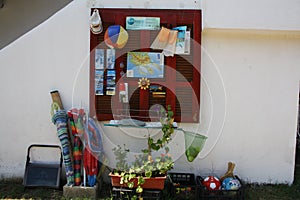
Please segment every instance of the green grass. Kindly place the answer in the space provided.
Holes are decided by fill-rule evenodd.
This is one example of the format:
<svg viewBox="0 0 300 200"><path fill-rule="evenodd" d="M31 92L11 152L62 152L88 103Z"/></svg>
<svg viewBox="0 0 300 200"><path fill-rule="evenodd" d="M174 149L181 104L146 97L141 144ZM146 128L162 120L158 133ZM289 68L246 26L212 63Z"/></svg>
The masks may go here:
<svg viewBox="0 0 300 200"><path fill-rule="evenodd" d="M261 200L295 200L300 199L300 196L299 185L295 185L289 186L283 184L280 184L276 185L247 185L246 192L246 199Z"/></svg>
<svg viewBox="0 0 300 200"><path fill-rule="evenodd" d="M295 176L295 181L291 186L283 184L278 184L274 185L268 184L249 184L245 185L245 200L300 200L300 167L298 167ZM65 200L62 190L57 189L41 188L24 188L21 179L13 179L9 180L2 180L0 183L0 199L46 199L56 199ZM104 189L99 195L101 200L106 200L110 199L109 186L104 185Z"/></svg>
<svg viewBox="0 0 300 200"><path fill-rule="evenodd" d="M250 184L246 185L246 198L244 199L263 200L300 200L300 166L297 166L295 175L294 179L294 183L290 186L285 184Z"/></svg>
<svg viewBox="0 0 300 200"><path fill-rule="evenodd" d="M22 180L18 179L13 179L9 180L2 180L0 183L0 199L64 199L62 193L62 191L60 190L45 188L25 189L25 188L22 184Z"/></svg>

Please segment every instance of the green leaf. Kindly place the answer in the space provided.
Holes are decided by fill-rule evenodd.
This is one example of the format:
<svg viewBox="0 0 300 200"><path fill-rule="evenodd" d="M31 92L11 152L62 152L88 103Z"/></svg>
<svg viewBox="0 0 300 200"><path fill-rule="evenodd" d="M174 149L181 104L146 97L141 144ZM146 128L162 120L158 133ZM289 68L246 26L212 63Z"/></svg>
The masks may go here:
<svg viewBox="0 0 300 200"><path fill-rule="evenodd" d="M143 188L140 186L139 185L136 189L136 193L142 193L143 192Z"/></svg>
<svg viewBox="0 0 300 200"><path fill-rule="evenodd" d="M152 171L146 171L145 174L146 177L150 178L152 175Z"/></svg>
<svg viewBox="0 0 300 200"><path fill-rule="evenodd" d="M153 138L148 137L150 138L148 138L148 143L149 145L153 143Z"/></svg>
<svg viewBox="0 0 300 200"><path fill-rule="evenodd" d="M137 200L138 199L137 195L133 195L135 196L132 196L131 200Z"/></svg>
<svg viewBox="0 0 300 200"><path fill-rule="evenodd" d="M145 181L144 177L140 176L138 178L138 185L141 185L145 183Z"/></svg>
<svg viewBox="0 0 300 200"><path fill-rule="evenodd" d="M128 182L127 184L128 188L133 188L134 187L134 183L132 182Z"/></svg>
<svg viewBox="0 0 300 200"><path fill-rule="evenodd" d="M144 153L148 153L149 152L148 149L147 149L140 150Z"/></svg>
<svg viewBox="0 0 300 200"><path fill-rule="evenodd" d="M168 111L168 118L171 119L172 118L174 114L173 111Z"/></svg>
<svg viewBox="0 0 300 200"><path fill-rule="evenodd" d="M128 176L128 180L130 180L136 177L136 174L131 174Z"/></svg>
<svg viewBox="0 0 300 200"><path fill-rule="evenodd" d="M160 146L159 146L155 144L151 144L151 148L156 151L160 149Z"/></svg>

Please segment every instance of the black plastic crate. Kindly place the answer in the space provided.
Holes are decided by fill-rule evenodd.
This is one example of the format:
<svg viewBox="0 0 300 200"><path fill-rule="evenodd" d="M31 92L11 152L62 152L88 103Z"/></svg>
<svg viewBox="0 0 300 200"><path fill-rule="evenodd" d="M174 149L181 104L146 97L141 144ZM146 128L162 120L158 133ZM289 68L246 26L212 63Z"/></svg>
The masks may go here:
<svg viewBox="0 0 300 200"><path fill-rule="evenodd" d="M138 194L137 195L135 187L134 189L115 187L113 187L112 190L112 196L114 200L132 200L134 196L139 197L140 194ZM143 199L144 200L157 200L161 199L162 194L161 196L162 191L161 190L157 190L143 189L141 196Z"/></svg>
<svg viewBox="0 0 300 200"><path fill-rule="evenodd" d="M172 186L171 187L171 191L172 199L197 199L198 195L198 187L199 187L196 183L195 175L192 173L168 173L169 177L170 177Z"/></svg>
<svg viewBox="0 0 300 200"><path fill-rule="evenodd" d="M221 190L223 189L217 190L207 190L202 184L203 178L199 176L197 176L196 179L197 184L199 185L198 192L198 199L204 199L223 200L244 200L244 193L245 187L243 183L239 177L237 176L235 176L239 181L241 185L241 186L239 189L235 190Z"/></svg>

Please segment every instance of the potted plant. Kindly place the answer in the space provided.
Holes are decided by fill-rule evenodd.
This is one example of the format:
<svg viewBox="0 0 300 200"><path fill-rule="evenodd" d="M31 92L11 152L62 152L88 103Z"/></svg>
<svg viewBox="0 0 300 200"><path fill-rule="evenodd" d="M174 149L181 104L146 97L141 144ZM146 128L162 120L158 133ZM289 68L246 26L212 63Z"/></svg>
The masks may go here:
<svg viewBox="0 0 300 200"><path fill-rule="evenodd" d="M169 153L169 149L166 145L171 139L172 134L174 133L173 118L173 113L169 105L166 112L164 109L160 110L161 115L160 120L162 127L161 126L162 133L162 137L155 141L149 134L147 143L148 148L142 150L142 153L136 156L134 161L130 166L127 162L127 154L130 150L125 147L118 146L113 149L117 161L116 166L114 172L110 174L113 186L121 187L136 188L137 193L142 194L143 188L152 189L164 189L164 182L166 178L166 173L174 167L174 161ZM165 152L159 156L155 157L152 156L152 152L160 150L164 148Z"/></svg>

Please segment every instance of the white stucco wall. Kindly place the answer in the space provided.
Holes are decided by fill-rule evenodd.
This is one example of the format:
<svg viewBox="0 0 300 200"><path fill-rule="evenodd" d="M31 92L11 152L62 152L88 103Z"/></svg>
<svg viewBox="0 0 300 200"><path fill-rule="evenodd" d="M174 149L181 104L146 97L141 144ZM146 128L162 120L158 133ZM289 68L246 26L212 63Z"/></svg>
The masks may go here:
<svg viewBox="0 0 300 200"><path fill-rule="evenodd" d="M0 177L23 176L25 167L26 151L28 146L33 143L50 144L60 144L56 134L56 127L51 123L50 110L51 101L50 90L59 89L62 100L66 109L72 108L72 100L73 84L77 72L82 64L87 58L89 50L89 43L88 18L89 12L84 3L74 2L56 14L44 23L30 31L8 46L0 51L0 61L1 71L0 75L1 83L1 108L3 116L1 122L0 169ZM86 69L86 75L85 87L88 87L88 74ZM88 98L88 93L81 92L82 98Z"/></svg>
<svg viewBox="0 0 300 200"><path fill-rule="evenodd" d="M209 136L205 148L193 163L188 163L183 154L183 134L177 133L171 145L171 152L176 159L174 171L192 171L203 175L211 173L221 175L226 171L228 160L237 163L235 171L244 180L253 182L292 183L293 179L297 112L300 72L300 27L296 8L300 1L293 0L285 4L275 1L277 6L271 8L266 6L267 0L261 3L255 15L246 11L249 7L253 9L262 1L247 2L248 6L232 0L228 2L204 1L148 1L86 1L75 0L48 20L0 51L1 111L2 111L0 157L0 177L22 177L24 172L26 148L33 143L59 144L55 126L51 123L50 112L51 99L49 91L53 89L59 89L65 109L83 106L87 111L89 100L89 7L119 7L203 9L204 25L202 47L201 124L180 124L184 128L198 131ZM102 127L108 136L104 138L104 146L110 155L111 143L126 142L136 150L145 144L138 134L142 134L143 130L133 131ZM275 16L278 4L283 14L289 10L289 14L282 17L275 23L271 16ZM227 7L232 9L223 16ZM237 13L240 17L236 18Z"/></svg>
<svg viewBox="0 0 300 200"><path fill-rule="evenodd" d="M203 167L210 168L214 166L215 170L221 169L227 159L237 163L237 171L250 181L267 182L291 182L294 172L293 168L294 164L295 137L300 70L299 66L300 40L299 35L283 35L267 31L266 33L246 31L233 31L211 30L204 33L203 45L206 51L211 57L214 63L205 55L202 64L202 75L210 79L215 67L220 71L226 93L226 114L224 128L217 144L207 158L200 162ZM208 92L201 95L204 102L209 100ZM203 116L203 123L207 125L208 119ZM214 110L215 115L223 114L218 110ZM212 79L208 86L214 88ZM204 116L208 112L201 110ZM216 103L220 99L213 99ZM206 109L205 102L202 108ZM221 94L220 90L216 96Z"/></svg>
<svg viewBox="0 0 300 200"><path fill-rule="evenodd" d="M291 0L287 1L277 0L262 0L260 1L256 0L252 1L246 0L229 0L225 1L211 0L202 0L202 7L204 11L204 26L208 28L220 28L241 29L239 28L248 29L259 29L282 30L300 30L300 0Z"/></svg>

